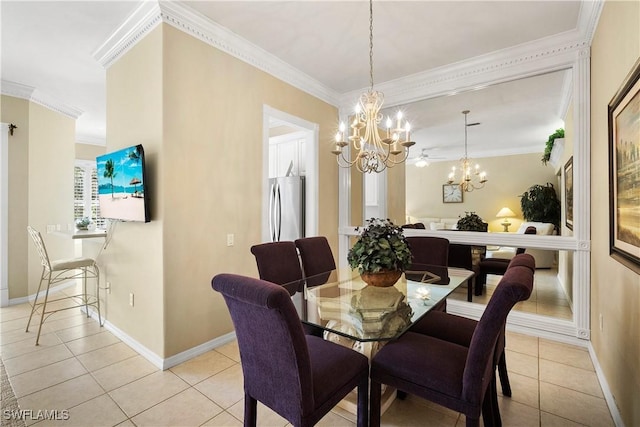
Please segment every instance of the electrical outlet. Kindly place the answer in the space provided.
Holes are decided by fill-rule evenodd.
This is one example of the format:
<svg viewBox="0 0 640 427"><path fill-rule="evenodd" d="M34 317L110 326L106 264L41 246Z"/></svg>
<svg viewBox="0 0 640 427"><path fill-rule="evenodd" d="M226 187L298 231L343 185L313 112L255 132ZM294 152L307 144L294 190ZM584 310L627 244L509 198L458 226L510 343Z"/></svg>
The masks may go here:
<svg viewBox="0 0 640 427"><path fill-rule="evenodd" d="M50 224L46 226L46 229L47 233L51 233L55 231L55 225L52 225Z"/></svg>
<svg viewBox="0 0 640 427"><path fill-rule="evenodd" d="M61 231L62 229L62 228L61 224L57 224L56 227L56 231Z"/></svg>
<svg viewBox="0 0 640 427"><path fill-rule="evenodd" d="M129 303L132 308L134 305L134 293L131 292L129 295Z"/></svg>
<svg viewBox="0 0 640 427"><path fill-rule="evenodd" d="M234 246L234 234L227 234L227 246Z"/></svg>

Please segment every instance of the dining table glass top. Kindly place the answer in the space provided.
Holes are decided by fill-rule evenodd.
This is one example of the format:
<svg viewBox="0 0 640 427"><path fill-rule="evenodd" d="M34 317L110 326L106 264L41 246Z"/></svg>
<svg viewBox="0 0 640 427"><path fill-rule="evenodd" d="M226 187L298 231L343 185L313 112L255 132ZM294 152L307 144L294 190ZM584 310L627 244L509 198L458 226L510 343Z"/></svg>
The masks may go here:
<svg viewBox="0 0 640 427"><path fill-rule="evenodd" d="M406 271L394 285L389 287L378 287L367 285L361 278L357 270L345 269L338 269L305 278L301 281L294 282L284 285L292 290L296 289L303 296L296 306L303 323L320 328L325 331L363 342L392 340L398 337L457 288L473 276L473 272L464 269L414 264L411 270Z"/></svg>

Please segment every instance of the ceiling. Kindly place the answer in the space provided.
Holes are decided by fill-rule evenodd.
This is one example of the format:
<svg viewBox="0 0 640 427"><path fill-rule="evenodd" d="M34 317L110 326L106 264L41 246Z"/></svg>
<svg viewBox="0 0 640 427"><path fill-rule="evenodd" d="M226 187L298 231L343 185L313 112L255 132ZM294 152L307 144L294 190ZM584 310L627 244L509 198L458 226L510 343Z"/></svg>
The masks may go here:
<svg viewBox="0 0 640 427"><path fill-rule="evenodd" d="M94 57L96 51L140 5L131 1L4 1L0 2L1 24L1 76L4 88L11 82L33 88L40 98L64 105L79 114L76 124L77 139L82 142L104 144L106 111L105 70ZM417 73L449 66L461 61L575 30L580 22L581 1L374 1L374 84L388 83ZM368 1L308 1L189 1L172 3L185 6L224 27L305 74L328 91L339 95L369 87L369 30ZM460 111L470 109L469 121L483 124L469 129L469 155L480 157L517 144L524 148L537 143L542 151L546 137L562 124L562 93L567 81L566 71L507 83L480 90L418 102L402 107L412 124L416 146L411 156L416 157L424 147L432 157L460 158L464 141L464 118Z"/></svg>

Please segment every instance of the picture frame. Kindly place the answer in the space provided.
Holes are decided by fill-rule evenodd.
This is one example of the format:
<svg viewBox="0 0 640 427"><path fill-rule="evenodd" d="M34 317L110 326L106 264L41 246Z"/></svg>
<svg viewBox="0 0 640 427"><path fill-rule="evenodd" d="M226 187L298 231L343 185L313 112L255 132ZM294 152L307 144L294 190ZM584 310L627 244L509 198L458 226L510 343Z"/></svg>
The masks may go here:
<svg viewBox="0 0 640 427"><path fill-rule="evenodd" d="M564 203L565 207L565 226L571 230L573 230L573 157L571 157L566 163L564 167L564 187L565 199Z"/></svg>
<svg viewBox="0 0 640 427"><path fill-rule="evenodd" d="M640 208L640 134L640 58L608 105L609 178L609 214L610 256L629 267L640 273Z"/></svg>
<svg viewBox="0 0 640 427"><path fill-rule="evenodd" d="M462 187L458 184L443 184L442 191L443 203L463 203L463 195L464 191L462 191Z"/></svg>

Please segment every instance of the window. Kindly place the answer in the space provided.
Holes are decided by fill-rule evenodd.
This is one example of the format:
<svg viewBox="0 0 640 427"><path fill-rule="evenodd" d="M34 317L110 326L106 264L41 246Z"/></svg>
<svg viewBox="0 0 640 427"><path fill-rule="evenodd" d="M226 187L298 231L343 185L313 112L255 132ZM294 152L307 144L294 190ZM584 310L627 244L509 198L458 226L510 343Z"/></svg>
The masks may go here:
<svg viewBox="0 0 640 427"><path fill-rule="evenodd" d="M90 218L97 228L105 228L105 220L100 215L98 195L97 171L95 162L77 160L74 172L74 220L86 217Z"/></svg>

